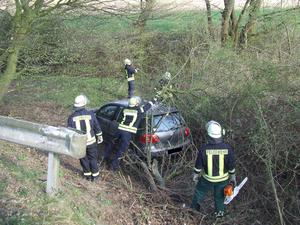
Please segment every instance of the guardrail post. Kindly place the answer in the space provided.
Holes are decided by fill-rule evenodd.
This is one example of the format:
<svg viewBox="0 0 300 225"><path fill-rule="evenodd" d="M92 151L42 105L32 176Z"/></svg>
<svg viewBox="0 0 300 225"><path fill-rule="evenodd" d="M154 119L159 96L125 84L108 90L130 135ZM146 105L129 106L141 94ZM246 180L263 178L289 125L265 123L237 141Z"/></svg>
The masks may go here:
<svg viewBox="0 0 300 225"><path fill-rule="evenodd" d="M59 171L60 157L60 155L52 152L49 152L48 155L48 165L47 180L47 184L46 193L49 194L55 194L58 190Z"/></svg>
<svg viewBox="0 0 300 225"><path fill-rule="evenodd" d="M86 143L87 137L85 133L79 130L76 130L72 128L60 127L56 127L19 120L8 117L0 116L0 139L6 141L30 147L42 150L49 152L48 157L48 163L47 184L46 193L53 194L58 191L59 168L60 160L60 155L63 155L78 159L83 158L86 154Z"/></svg>

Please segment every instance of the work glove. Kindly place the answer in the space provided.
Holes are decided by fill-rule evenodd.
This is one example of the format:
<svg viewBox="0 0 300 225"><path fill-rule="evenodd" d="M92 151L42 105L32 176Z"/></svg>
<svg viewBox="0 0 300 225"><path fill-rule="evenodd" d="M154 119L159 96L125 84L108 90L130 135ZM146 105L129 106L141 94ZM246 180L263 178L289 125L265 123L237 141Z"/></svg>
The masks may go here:
<svg viewBox="0 0 300 225"><path fill-rule="evenodd" d="M236 176L234 172L233 174L229 174L229 179L228 183L234 186L233 187L233 188L236 187Z"/></svg>
<svg viewBox="0 0 300 225"><path fill-rule="evenodd" d="M97 137L97 144L99 144L103 142L103 138L101 134L100 136Z"/></svg>
<svg viewBox="0 0 300 225"><path fill-rule="evenodd" d="M194 171L193 180L193 181L197 183L201 177L201 174L199 173L195 173Z"/></svg>
<svg viewBox="0 0 300 225"><path fill-rule="evenodd" d="M141 70L139 68L135 68L136 72L137 72Z"/></svg>

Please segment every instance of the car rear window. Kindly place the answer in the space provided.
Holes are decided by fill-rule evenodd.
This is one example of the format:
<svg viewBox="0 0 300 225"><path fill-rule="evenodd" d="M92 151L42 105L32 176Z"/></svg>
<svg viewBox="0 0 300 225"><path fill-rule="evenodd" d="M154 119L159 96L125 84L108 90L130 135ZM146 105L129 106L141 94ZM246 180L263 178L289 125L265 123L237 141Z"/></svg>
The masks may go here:
<svg viewBox="0 0 300 225"><path fill-rule="evenodd" d="M171 113L168 115L158 115L153 117L153 130L154 128L156 132L162 132L172 130L177 128L182 125L180 117L179 112L174 112L176 113Z"/></svg>

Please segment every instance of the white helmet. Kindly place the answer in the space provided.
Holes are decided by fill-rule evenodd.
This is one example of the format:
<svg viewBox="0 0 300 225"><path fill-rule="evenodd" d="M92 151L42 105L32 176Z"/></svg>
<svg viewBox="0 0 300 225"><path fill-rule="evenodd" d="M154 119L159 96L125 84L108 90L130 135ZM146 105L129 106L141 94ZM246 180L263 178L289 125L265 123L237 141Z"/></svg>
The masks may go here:
<svg viewBox="0 0 300 225"><path fill-rule="evenodd" d="M131 65L131 60L127 59L124 60L125 65L128 64L126 65Z"/></svg>
<svg viewBox="0 0 300 225"><path fill-rule="evenodd" d="M82 94L82 95L77 96L75 99L74 106L73 105L73 110L76 111L84 108L87 103L89 103L89 101L86 96Z"/></svg>
<svg viewBox="0 0 300 225"><path fill-rule="evenodd" d="M221 134L222 130L221 125L217 122L212 120L207 123L205 127L209 136L213 138L219 138L223 135Z"/></svg>
<svg viewBox="0 0 300 225"><path fill-rule="evenodd" d="M129 103L129 107L135 107L139 106L140 102L141 104L141 99L138 97L132 97L131 99L130 97Z"/></svg>
<svg viewBox="0 0 300 225"><path fill-rule="evenodd" d="M169 80L171 79L171 73L170 72L166 72L163 77Z"/></svg>

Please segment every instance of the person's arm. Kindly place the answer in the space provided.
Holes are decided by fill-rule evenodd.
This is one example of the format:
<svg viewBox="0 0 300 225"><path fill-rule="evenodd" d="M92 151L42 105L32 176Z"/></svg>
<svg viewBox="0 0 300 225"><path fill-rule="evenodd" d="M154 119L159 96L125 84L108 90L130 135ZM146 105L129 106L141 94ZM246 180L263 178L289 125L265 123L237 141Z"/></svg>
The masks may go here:
<svg viewBox="0 0 300 225"><path fill-rule="evenodd" d="M194 182L198 182L201 177L202 167L203 169L202 161L202 157L201 148L198 153L197 159L196 160L194 169L193 180Z"/></svg>
<svg viewBox="0 0 300 225"><path fill-rule="evenodd" d="M138 71L134 69L129 66L126 67L128 68L126 68L129 73L132 74L136 73Z"/></svg>
<svg viewBox="0 0 300 225"><path fill-rule="evenodd" d="M95 115L93 113L92 115L92 121L96 137L97 137L97 144L99 144L103 142L102 130L101 129L98 121Z"/></svg>
<svg viewBox="0 0 300 225"><path fill-rule="evenodd" d="M228 162L227 169L228 167L229 178L228 183L233 185L234 188L236 185L236 179L235 168L235 164L233 155L233 151L232 151L231 147L229 147L228 152L229 153L228 156L229 160L228 158Z"/></svg>
<svg viewBox="0 0 300 225"><path fill-rule="evenodd" d="M144 113L148 110L154 105L157 100L157 98L153 98L151 101L141 108L142 113Z"/></svg>

